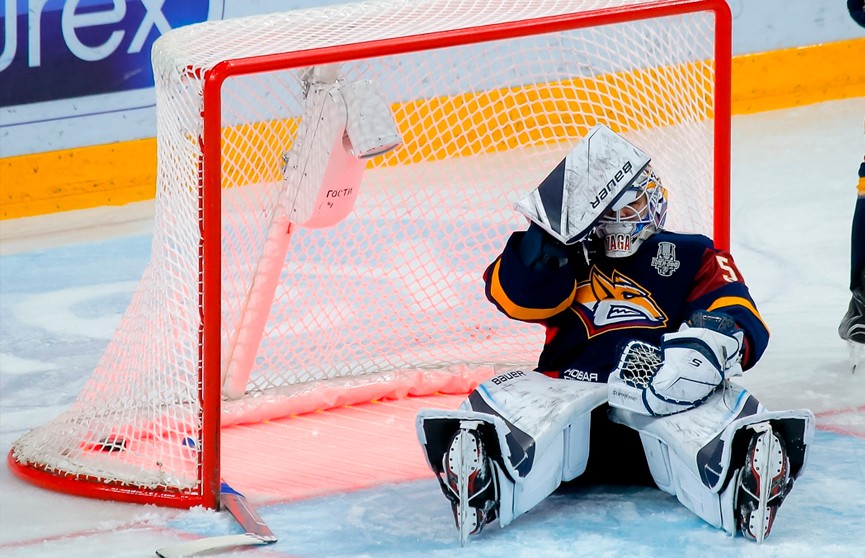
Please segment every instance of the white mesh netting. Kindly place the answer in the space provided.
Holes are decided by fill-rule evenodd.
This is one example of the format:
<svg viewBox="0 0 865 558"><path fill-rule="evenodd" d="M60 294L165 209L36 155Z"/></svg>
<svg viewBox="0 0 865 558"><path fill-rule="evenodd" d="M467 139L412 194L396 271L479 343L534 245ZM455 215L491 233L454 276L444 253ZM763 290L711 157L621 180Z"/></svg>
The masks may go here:
<svg viewBox="0 0 865 558"><path fill-rule="evenodd" d="M155 43L153 54L158 110L159 169L151 261L113 339L77 402L67 413L15 442L11 455L24 466L57 474L156 490L200 492L201 438L200 384L202 305L218 303L201 295L201 233L216 226L201 220L202 145L205 75L222 61L324 48L348 81L374 79L389 103L404 141L398 149L369 162L353 214L332 228L292 230L286 255L270 250L282 181L283 154L293 145L304 101L299 67L232 76L223 85L221 95L221 369L241 344L252 344L253 357L241 398L223 403L223 424L246 422L347 402L341 395L357 392L364 399L462 386L499 365L533 365L543 342L542 328L506 320L485 298L481 276L511 231L526 225L511 205L538 184L591 126L603 121L648 153L670 194L669 228L712 233L714 176L715 14L700 2L654 2L646 0L391 0L205 23L172 31ZM377 41L386 55L357 59L351 44ZM418 37L438 33L453 39L433 50L417 50ZM548 18L543 33L519 37L519 21ZM264 300L252 286L275 277L273 295ZM680 14L661 16L645 8L675 3ZM502 39L475 42L485 28L497 25ZM606 26L567 16L576 12L603 16ZM248 333L249 312L259 316L264 328Z"/></svg>

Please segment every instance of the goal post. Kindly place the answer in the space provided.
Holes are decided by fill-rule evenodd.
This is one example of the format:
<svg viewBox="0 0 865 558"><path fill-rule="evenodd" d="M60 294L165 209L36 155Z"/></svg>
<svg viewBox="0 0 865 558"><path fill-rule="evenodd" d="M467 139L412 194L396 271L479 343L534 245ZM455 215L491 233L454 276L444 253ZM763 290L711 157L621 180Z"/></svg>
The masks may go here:
<svg viewBox="0 0 865 558"><path fill-rule="evenodd" d="M367 2L202 23L171 31L154 43L153 55L157 102L158 177L151 260L112 340L76 402L67 412L17 439L7 460L18 475L45 487L86 496L180 507L219 505L221 429L348 404L440 392L463 393L500 366L534 366L544 338L540 328L507 320L484 299L481 275L512 231L526 226L512 205L534 188L593 125L604 123L649 153L670 194L670 228L711 235L720 247L729 244L731 15L725 0L375 0ZM352 212L325 227L309 228L292 221L293 207L285 192L330 161L304 131L309 121L310 69L330 67L342 92L356 83L372 84L391 115L400 144L362 159L354 174L323 178L326 196L354 195ZM295 153L304 149L310 167L290 169ZM342 139L335 154L346 159L351 140ZM322 94L340 104L340 93L325 87Z"/></svg>

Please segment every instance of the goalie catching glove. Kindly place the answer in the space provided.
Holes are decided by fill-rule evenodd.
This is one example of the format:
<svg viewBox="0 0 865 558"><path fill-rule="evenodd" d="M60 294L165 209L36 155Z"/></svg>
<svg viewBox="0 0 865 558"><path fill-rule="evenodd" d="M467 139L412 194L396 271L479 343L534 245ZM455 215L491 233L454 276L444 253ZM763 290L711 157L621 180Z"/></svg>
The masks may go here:
<svg viewBox="0 0 865 558"><path fill-rule="evenodd" d="M652 416L665 416L693 408L705 401L725 380L742 374L741 362L744 334L731 318L722 313L698 311L676 332L663 335L660 349L639 341L633 341L626 346L617 368L609 377L609 403L613 406Z"/></svg>

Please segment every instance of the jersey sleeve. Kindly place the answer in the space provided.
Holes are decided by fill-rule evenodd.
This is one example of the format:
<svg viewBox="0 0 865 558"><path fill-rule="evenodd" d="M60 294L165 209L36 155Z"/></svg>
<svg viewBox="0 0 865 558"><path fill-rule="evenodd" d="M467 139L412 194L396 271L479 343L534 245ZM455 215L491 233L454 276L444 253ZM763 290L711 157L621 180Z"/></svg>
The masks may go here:
<svg viewBox="0 0 865 558"><path fill-rule="evenodd" d="M745 347L742 365L744 369L751 368L759 359L767 347L770 333L751 296L748 288L730 253L726 251L709 248L704 253L700 267L694 279L691 292L688 298L687 315L699 310L723 312L731 317L743 331L745 335Z"/></svg>
<svg viewBox="0 0 865 558"><path fill-rule="evenodd" d="M513 319L530 322L542 322L566 310L573 302L576 292L576 280L574 266L566 265L556 269L540 269L528 266L519 255L519 243L526 233L519 231L512 234L500 256L490 264L484 274L486 296L501 312Z"/></svg>

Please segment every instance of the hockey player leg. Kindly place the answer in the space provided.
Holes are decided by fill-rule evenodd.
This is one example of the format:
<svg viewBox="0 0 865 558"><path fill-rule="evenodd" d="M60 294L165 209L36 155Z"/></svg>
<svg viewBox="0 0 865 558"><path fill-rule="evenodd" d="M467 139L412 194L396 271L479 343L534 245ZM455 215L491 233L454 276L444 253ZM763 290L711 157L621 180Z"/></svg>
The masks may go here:
<svg viewBox="0 0 865 558"><path fill-rule="evenodd" d="M430 466L438 477L445 495L450 501L463 544L469 535L479 533L485 524L497 519L502 528L551 494L563 480L570 480L583 473L587 462L591 410L605 401L606 385L564 380L554 380L533 372L514 371L499 375L478 387L456 411L426 409L419 412L417 422L419 438Z"/></svg>
<svg viewBox="0 0 865 558"><path fill-rule="evenodd" d="M808 447L814 431L813 414L806 410L772 412L767 410L743 388L731 384L725 391L716 393L700 406L688 411L664 417L648 417L624 409L612 409L611 419L639 431L652 475L659 488L675 496L682 504L707 522L732 534L740 531L746 538L759 541L768 536L780 505L804 467Z"/></svg>
<svg viewBox="0 0 865 558"><path fill-rule="evenodd" d="M843 317L838 330L840 338L847 342L849 350L849 361L851 369L854 373L858 369L865 354L865 289L861 288L853 289L850 303L846 313Z"/></svg>

